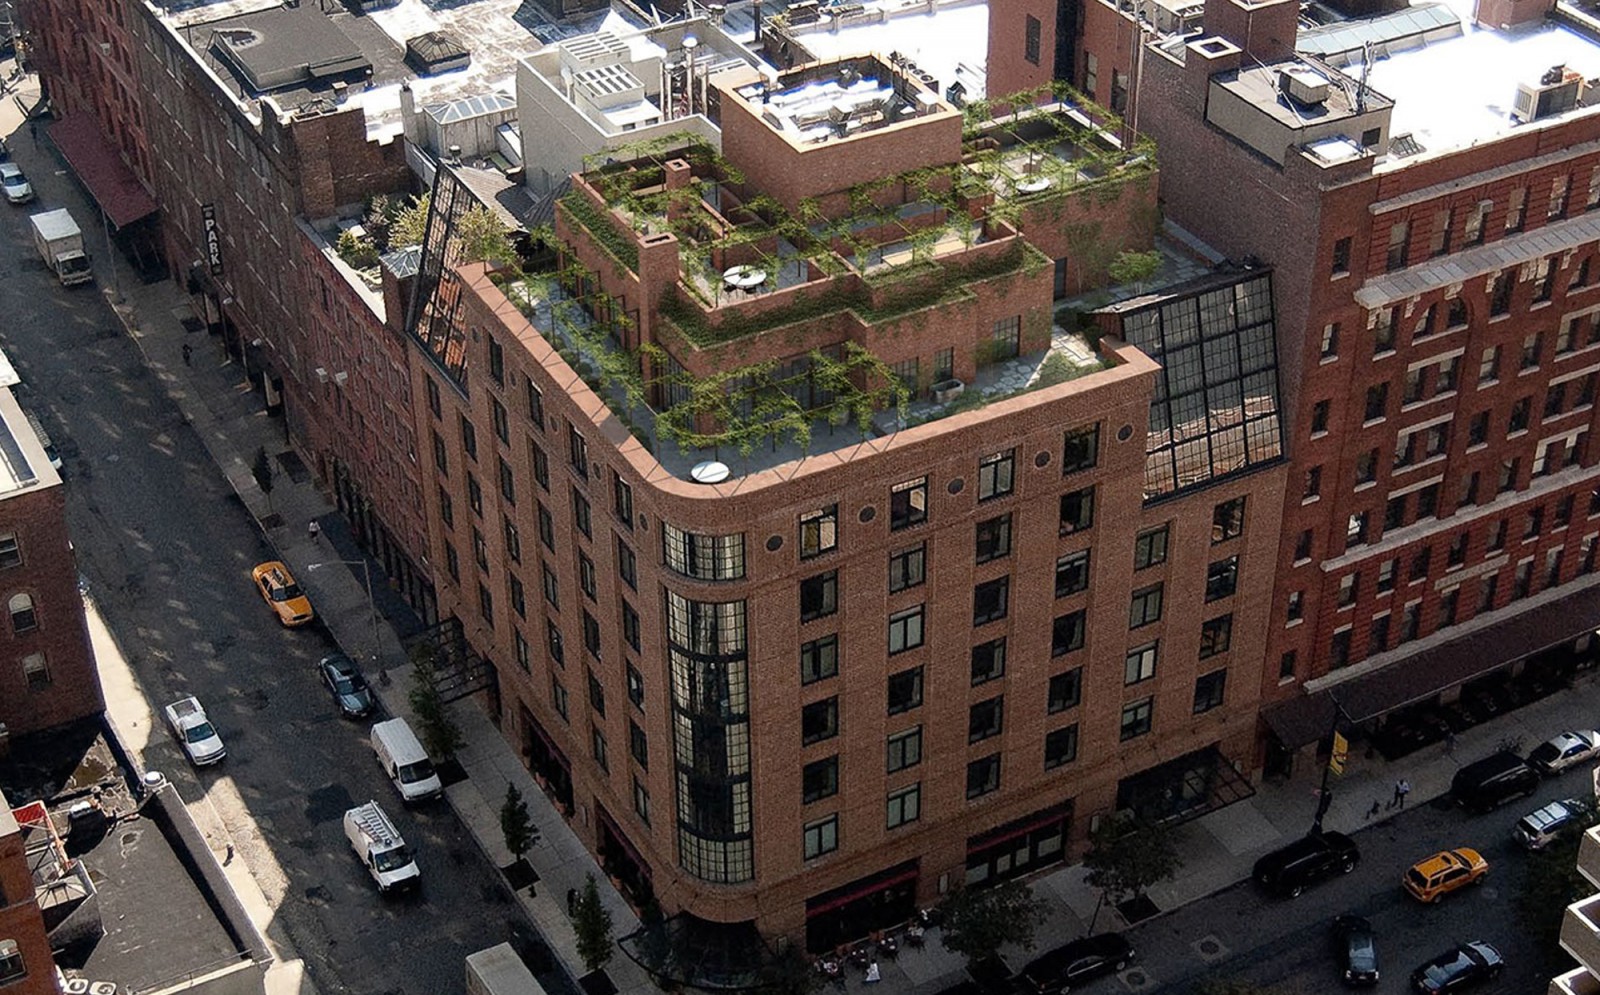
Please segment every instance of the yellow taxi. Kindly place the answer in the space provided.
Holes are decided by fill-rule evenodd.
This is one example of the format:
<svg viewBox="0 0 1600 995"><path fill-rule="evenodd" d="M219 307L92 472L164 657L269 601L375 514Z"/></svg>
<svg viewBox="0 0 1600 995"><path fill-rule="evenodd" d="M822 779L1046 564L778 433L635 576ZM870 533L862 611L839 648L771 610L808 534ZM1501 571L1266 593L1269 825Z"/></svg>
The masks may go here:
<svg viewBox="0 0 1600 995"><path fill-rule="evenodd" d="M1432 903L1440 901L1445 894L1467 885L1479 883L1488 872L1489 864L1477 851L1469 848L1457 848L1439 852L1418 862L1405 873L1403 883L1406 890L1420 901Z"/></svg>
<svg viewBox="0 0 1600 995"><path fill-rule="evenodd" d="M288 627L301 626L313 620L314 614L309 600L293 577L286 565L280 561L270 561L257 565L251 573L259 593L276 614L281 624Z"/></svg>

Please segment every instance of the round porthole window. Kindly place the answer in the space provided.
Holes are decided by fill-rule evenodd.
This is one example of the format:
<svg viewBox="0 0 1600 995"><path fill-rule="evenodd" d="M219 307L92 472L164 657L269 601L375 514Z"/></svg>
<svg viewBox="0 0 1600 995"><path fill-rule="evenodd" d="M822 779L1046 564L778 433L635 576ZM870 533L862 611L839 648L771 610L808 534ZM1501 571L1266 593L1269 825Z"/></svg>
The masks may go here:
<svg viewBox="0 0 1600 995"><path fill-rule="evenodd" d="M765 544L765 548L770 552L776 552L782 548L784 541L781 535L774 534L768 538Z"/></svg>
<svg viewBox="0 0 1600 995"><path fill-rule="evenodd" d="M957 495L961 493L964 488L964 480L961 478L954 478L947 484L947 492L951 495Z"/></svg>
<svg viewBox="0 0 1600 995"><path fill-rule="evenodd" d="M873 521L876 515L876 509L872 506L865 506L860 511L858 517L860 522L864 524Z"/></svg>
<svg viewBox="0 0 1600 995"><path fill-rule="evenodd" d="M1118 429L1116 438L1121 442L1126 442L1132 437L1134 430L1131 424L1125 424Z"/></svg>
<svg viewBox="0 0 1600 995"><path fill-rule="evenodd" d="M1048 451L1041 451L1036 454L1034 462L1036 467L1041 468L1047 467L1052 459Z"/></svg>

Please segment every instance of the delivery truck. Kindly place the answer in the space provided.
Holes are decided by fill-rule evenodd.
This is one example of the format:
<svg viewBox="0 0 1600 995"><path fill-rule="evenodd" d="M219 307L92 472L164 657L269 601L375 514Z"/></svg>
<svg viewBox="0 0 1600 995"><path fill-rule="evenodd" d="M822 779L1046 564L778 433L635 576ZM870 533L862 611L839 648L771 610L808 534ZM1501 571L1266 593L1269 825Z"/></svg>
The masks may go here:
<svg viewBox="0 0 1600 995"><path fill-rule="evenodd" d="M45 263L66 287L92 280L92 273L84 247L82 231L67 209L61 208L32 214L30 219L37 250Z"/></svg>

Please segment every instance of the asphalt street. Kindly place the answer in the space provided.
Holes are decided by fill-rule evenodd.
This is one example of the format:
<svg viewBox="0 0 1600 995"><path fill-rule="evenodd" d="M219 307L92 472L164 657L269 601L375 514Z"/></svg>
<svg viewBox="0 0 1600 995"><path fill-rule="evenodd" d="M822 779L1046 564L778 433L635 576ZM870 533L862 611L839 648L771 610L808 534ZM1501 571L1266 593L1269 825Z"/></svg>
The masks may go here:
<svg viewBox="0 0 1600 995"><path fill-rule="evenodd" d="M38 260L26 225L29 211L67 204L85 228L91 255L106 252L97 219L58 165L18 135L12 145L40 195L40 205L0 209L0 244L7 250L0 287L0 343L23 377L22 402L38 413L64 457L68 520L83 575L155 708L185 694L199 695L227 743L230 758L218 768L195 773L172 740L157 733L144 760L173 779L191 806L210 807L238 842L238 851L277 910L271 928L288 934L321 992L404 993L461 991L465 955L506 939L511 923L522 919L499 879L446 806L407 812L377 766L360 723L341 720L312 672L315 660L335 647L321 630L284 631L255 593L248 572L270 549L95 287L61 288ZM341 821L345 808L371 798L380 800L417 851L425 886L415 900L383 901L344 840ZM216 342L195 335L196 363L221 360Z"/></svg>
<svg viewBox="0 0 1600 995"><path fill-rule="evenodd" d="M1534 798L1515 800L1486 815L1474 816L1440 802L1394 813L1354 836L1362 855L1356 870L1312 887L1297 899L1269 899L1247 881L1131 930L1128 935L1140 957L1139 967L1156 987L1141 990L1190 991L1203 981L1248 981L1296 995L1339 991L1328 927L1335 914L1353 912L1371 919L1377 936L1382 976L1376 993L1407 993L1412 969L1459 943L1482 939L1499 948L1507 964L1500 979L1471 990L1478 995L1505 995L1543 992L1549 983L1548 967L1518 922L1517 900L1530 856L1510 836L1515 822L1547 801L1589 793L1587 767L1545 780ZM1491 865L1483 883L1449 894L1437 905L1422 905L1401 888L1401 875L1416 861L1442 849L1464 846L1479 850ZM1121 988L1112 979L1091 990L1111 992Z"/></svg>

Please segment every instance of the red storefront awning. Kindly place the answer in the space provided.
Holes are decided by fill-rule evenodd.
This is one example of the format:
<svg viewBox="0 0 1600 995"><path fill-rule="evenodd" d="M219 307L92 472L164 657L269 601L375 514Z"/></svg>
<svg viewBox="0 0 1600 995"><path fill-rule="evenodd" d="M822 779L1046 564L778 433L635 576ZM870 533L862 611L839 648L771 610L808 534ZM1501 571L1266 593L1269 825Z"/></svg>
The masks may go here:
<svg viewBox="0 0 1600 995"><path fill-rule="evenodd" d="M119 229L157 211L157 204L109 144L92 118L85 114L78 114L59 121L49 127L48 134L70 166L108 217L112 225Z"/></svg>

